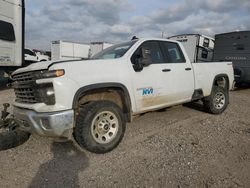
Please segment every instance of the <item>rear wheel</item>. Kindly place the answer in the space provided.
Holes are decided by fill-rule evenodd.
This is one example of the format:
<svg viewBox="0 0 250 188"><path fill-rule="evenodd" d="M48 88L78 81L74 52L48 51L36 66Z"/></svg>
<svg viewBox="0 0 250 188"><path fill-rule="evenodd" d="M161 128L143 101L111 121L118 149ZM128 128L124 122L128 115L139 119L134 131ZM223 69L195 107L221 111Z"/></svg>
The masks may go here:
<svg viewBox="0 0 250 188"><path fill-rule="evenodd" d="M211 95L203 100L205 109L210 113L215 114L219 114L223 112L226 109L229 102L229 94L227 89L218 86L214 86L212 90Z"/></svg>
<svg viewBox="0 0 250 188"><path fill-rule="evenodd" d="M97 101L95 102L91 102L85 105L81 108L78 116L76 120L76 126L74 130L74 137L77 143L81 148L85 148L89 151L96 153L105 153L110 151L116 147L121 141L124 135L125 129L125 123L122 111L119 106L112 102L108 101Z"/></svg>

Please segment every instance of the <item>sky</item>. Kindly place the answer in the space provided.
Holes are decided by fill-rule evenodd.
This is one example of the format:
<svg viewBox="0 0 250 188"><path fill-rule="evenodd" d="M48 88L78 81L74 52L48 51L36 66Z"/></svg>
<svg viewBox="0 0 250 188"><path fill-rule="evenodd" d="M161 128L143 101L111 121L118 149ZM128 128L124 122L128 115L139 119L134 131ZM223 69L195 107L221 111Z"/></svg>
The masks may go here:
<svg viewBox="0 0 250 188"><path fill-rule="evenodd" d="M179 34L197 33L207 35L212 37L216 34L234 31L250 30L250 0L152 0L71 0L26 0L26 46L33 49L50 50L50 42L56 40L62 40L87 43L105 41L103 42L117 43L129 40L135 35L138 37L162 37L162 32L164 37L167 37Z"/></svg>

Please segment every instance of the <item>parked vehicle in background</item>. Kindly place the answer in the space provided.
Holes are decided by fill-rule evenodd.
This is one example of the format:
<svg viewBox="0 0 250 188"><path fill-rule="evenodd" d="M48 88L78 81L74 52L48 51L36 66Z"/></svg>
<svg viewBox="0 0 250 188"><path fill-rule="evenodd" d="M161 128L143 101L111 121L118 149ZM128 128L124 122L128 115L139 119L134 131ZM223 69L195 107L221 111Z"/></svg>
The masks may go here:
<svg viewBox="0 0 250 188"><path fill-rule="evenodd" d="M175 40L181 42L186 50L187 53L192 63L193 62L211 62L213 57L214 43L214 39L210 37L198 34L182 34L184 35L179 35L168 37L168 39Z"/></svg>
<svg viewBox="0 0 250 188"><path fill-rule="evenodd" d="M25 63L26 61L28 64L33 63L38 61L38 59L34 51L30 49L25 49L24 52Z"/></svg>
<svg viewBox="0 0 250 188"><path fill-rule="evenodd" d="M54 60L58 60L77 59L81 59L81 58L85 59L89 58L90 45L89 44L81 43L71 42L59 40L57 41L52 41L51 46L51 59Z"/></svg>
<svg viewBox="0 0 250 188"><path fill-rule="evenodd" d="M212 58L216 61L232 61L233 63L235 77L236 85L240 86L241 84L246 83L250 83L250 31L241 31L239 32L234 32L219 34L215 35L215 39L214 58Z"/></svg>
<svg viewBox="0 0 250 188"><path fill-rule="evenodd" d="M14 105L14 115L15 119L23 129L35 134L57 138L65 138L73 140L79 148L84 148L92 152L103 153L110 151L116 147L122 139L126 128L126 122L131 122L136 115L166 107L198 100L202 100L207 111L213 114L220 114L226 109L229 102L229 91L232 87L234 78L232 62L192 63L180 42L165 39L149 38L135 40L115 45L105 49L88 60L51 61L33 64L27 67L15 71L13 75L16 98Z"/></svg>
<svg viewBox="0 0 250 188"><path fill-rule="evenodd" d="M25 61L27 65L33 63L42 61L46 61L50 60L50 58L48 54L47 56L47 52L37 50L25 49L24 51Z"/></svg>
<svg viewBox="0 0 250 188"><path fill-rule="evenodd" d="M113 45L113 44L105 42L91 42L90 45L90 52L89 56L91 57L103 50Z"/></svg>
<svg viewBox="0 0 250 188"><path fill-rule="evenodd" d="M24 43L25 9L24 0L0 0L0 71L6 72L10 72L20 67L24 64L24 55L23 57Z"/></svg>
<svg viewBox="0 0 250 188"><path fill-rule="evenodd" d="M51 53L48 51L39 50L33 49L33 50L35 53L38 59L38 62L43 61L47 61L51 60Z"/></svg>

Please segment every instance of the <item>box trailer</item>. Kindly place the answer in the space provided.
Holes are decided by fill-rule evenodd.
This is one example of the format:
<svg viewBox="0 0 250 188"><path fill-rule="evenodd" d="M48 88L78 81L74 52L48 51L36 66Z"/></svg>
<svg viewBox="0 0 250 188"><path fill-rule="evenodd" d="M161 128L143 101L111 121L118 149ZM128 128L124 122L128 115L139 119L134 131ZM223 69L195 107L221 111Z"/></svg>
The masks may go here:
<svg viewBox="0 0 250 188"><path fill-rule="evenodd" d="M89 58L90 50L90 44L80 43L65 41L60 40L56 41L52 41L51 46L51 59L53 60L70 59L74 59Z"/></svg>
<svg viewBox="0 0 250 188"><path fill-rule="evenodd" d="M91 42L90 47L90 57L107 48L113 45L113 44L105 42Z"/></svg>
<svg viewBox="0 0 250 188"><path fill-rule="evenodd" d="M239 85L243 83L250 83L250 31L238 31L240 32L236 32L224 33L215 35L214 61L232 61L233 63L235 78L236 84Z"/></svg>
<svg viewBox="0 0 250 188"><path fill-rule="evenodd" d="M12 71L24 65L24 37L25 15L25 7L24 0L0 0L0 71L5 72Z"/></svg>
<svg viewBox="0 0 250 188"><path fill-rule="evenodd" d="M182 43L192 63L193 62L208 62L212 61L213 55L214 43L214 39L210 37L198 34L182 34L184 35L179 35L168 37L168 39L174 40L178 41Z"/></svg>

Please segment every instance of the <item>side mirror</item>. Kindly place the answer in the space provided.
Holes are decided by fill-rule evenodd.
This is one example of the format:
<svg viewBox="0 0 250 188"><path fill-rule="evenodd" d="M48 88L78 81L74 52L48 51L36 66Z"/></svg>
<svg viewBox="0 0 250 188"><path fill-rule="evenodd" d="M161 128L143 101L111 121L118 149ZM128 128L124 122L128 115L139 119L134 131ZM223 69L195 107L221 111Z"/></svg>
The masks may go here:
<svg viewBox="0 0 250 188"><path fill-rule="evenodd" d="M134 70L137 72L139 72L143 70L143 64L141 62L142 57L141 57L138 55L135 59L133 65Z"/></svg>
<svg viewBox="0 0 250 188"><path fill-rule="evenodd" d="M140 51L140 53L136 55L136 56L133 63L134 70L137 72L139 72L143 70L143 67L150 66L148 65L152 64L151 55L151 51L149 49L141 48Z"/></svg>

